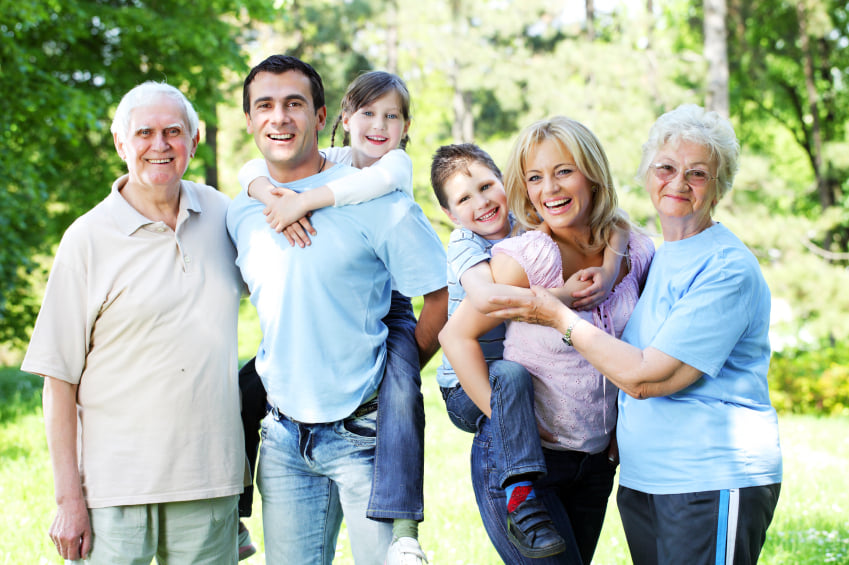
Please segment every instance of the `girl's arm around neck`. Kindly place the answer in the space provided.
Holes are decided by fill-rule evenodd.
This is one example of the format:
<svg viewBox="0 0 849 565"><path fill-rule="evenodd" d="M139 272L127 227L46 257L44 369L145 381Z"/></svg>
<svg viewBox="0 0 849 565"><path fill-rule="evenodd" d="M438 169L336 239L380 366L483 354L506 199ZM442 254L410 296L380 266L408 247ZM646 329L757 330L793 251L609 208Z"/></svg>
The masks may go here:
<svg viewBox="0 0 849 565"><path fill-rule="evenodd" d="M412 199L412 163L408 155L402 149L396 149L389 152L369 167L364 168L353 174L331 181L327 185L334 196L335 206L340 206L357 204L381 197L395 190L400 190L406 194Z"/></svg>

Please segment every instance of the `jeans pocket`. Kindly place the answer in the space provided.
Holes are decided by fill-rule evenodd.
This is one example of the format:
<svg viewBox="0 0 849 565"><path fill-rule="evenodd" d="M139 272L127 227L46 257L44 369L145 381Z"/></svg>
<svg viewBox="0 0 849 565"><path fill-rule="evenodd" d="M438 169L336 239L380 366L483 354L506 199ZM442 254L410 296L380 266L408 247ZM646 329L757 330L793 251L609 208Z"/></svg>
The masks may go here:
<svg viewBox="0 0 849 565"><path fill-rule="evenodd" d="M348 441L355 445L360 447L374 445L376 441L377 429L377 410L358 417L352 417L342 420L338 428L340 434Z"/></svg>

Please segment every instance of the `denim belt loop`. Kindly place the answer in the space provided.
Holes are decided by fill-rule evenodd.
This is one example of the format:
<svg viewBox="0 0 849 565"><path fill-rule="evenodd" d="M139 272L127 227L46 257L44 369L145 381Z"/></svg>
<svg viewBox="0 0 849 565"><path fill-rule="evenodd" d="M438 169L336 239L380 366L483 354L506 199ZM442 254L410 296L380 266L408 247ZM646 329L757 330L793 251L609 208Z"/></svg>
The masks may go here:
<svg viewBox="0 0 849 565"><path fill-rule="evenodd" d="M290 418L280 411L277 406L271 405L269 404L268 412L270 412L272 416L275 420L279 422L285 419L289 420L295 423L300 423Z"/></svg>

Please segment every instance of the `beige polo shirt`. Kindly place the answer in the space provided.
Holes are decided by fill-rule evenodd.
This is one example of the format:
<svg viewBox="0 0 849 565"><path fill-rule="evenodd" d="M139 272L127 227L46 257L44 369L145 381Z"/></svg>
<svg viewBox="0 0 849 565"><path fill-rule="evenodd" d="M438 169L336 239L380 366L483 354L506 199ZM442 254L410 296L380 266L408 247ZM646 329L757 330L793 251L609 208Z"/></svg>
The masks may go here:
<svg viewBox="0 0 849 565"><path fill-rule="evenodd" d="M22 370L79 384L78 399L80 469L87 503L91 508L203 499L236 494L242 491L245 460L239 403L237 344L238 306L242 283L235 261L235 252L224 225L229 198L210 187L183 180L176 233L162 222L152 222L129 205L120 192L126 181L126 176L114 182L110 195L71 225L61 240Z"/></svg>

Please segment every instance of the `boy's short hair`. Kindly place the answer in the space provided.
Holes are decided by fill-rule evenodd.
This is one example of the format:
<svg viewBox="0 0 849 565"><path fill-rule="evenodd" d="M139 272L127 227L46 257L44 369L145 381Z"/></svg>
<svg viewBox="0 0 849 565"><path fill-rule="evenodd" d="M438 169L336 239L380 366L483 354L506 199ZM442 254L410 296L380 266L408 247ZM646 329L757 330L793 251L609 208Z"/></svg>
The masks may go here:
<svg viewBox="0 0 849 565"><path fill-rule="evenodd" d="M451 177L460 172L471 176L470 165L476 162L488 168L502 181L502 176L501 172L488 153L475 144L468 143L446 145L439 147L434 154L431 169L431 184L439 204L445 209L449 208L444 188L445 184Z"/></svg>

